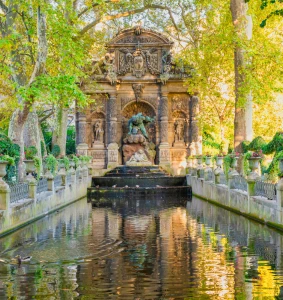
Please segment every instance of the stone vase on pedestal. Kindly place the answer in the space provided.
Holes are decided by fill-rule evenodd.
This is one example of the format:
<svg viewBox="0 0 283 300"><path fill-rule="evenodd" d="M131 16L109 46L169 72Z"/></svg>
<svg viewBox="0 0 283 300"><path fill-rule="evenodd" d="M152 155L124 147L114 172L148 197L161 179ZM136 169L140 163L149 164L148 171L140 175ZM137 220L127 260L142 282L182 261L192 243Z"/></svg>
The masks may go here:
<svg viewBox="0 0 283 300"><path fill-rule="evenodd" d="M252 179L256 179L259 176L257 172L259 165L259 163L261 159L261 157L251 157L248 159L250 170L251 168L251 172L248 176L248 178Z"/></svg>
<svg viewBox="0 0 283 300"><path fill-rule="evenodd" d="M234 157L232 160L231 166L230 164L231 169L229 173L229 174L234 176L239 174L238 173L236 170L238 161L238 157Z"/></svg>
<svg viewBox="0 0 283 300"><path fill-rule="evenodd" d="M24 162L26 166L26 172L29 174L26 176L26 180L31 182L32 181L36 181L36 179L32 176L32 172L35 172L36 168L35 169L35 164L34 160L24 160Z"/></svg>

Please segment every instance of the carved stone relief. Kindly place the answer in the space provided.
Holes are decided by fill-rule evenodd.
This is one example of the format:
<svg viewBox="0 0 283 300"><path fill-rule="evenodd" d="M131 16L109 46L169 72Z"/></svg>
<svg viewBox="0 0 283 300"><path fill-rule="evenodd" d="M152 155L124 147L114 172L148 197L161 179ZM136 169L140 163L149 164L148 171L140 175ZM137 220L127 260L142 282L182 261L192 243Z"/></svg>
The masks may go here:
<svg viewBox="0 0 283 300"><path fill-rule="evenodd" d="M92 156L94 160L104 160L106 157L106 151L104 150L90 150L89 152L89 156L90 155Z"/></svg>
<svg viewBox="0 0 283 300"><path fill-rule="evenodd" d="M118 74L120 75L124 75L127 73L131 73L138 78L144 76L147 71L154 75L161 73L159 69L157 49L155 48L146 49L146 50L141 49L140 45L138 43L136 50L132 49L124 48L119 49L119 53Z"/></svg>
<svg viewBox="0 0 283 300"><path fill-rule="evenodd" d="M189 98L184 96L176 95L172 97L172 111L180 110L184 111L188 111L188 104Z"/></svg>
<svg viewBox="0 0 283 300"><path fill-rule="evenodd" d="M108 161L111 162L118 162L118 151L116 150L108 150Z"/></svg>
<svg viewBox="0 0 283 300"><path fill-rule="evenodd" d="M142 113L147 116L153 117L156 115L154 110L151 106L144 102L133 102L125 107L123 110L122 114L124 118L129 119L134 115L138 113Z"/></svg>
<svg viewBox="0 0 283 300"><path fill-rule="evenodd" d="M156 110L158 106L158 98L156 97L142 97L142 99L139 99L145 102L147 102L151 104ZM122 97L121 100L121 109L123 109L127 104L136 100L135 98L126 97Z"/></svg>
<svg viewBox="0 0 283 300"><path fill-rule="evenodd" d="M115 42L118 44L125 44L129 43L138 44L136 43L145 44L152 44L160 42L157 38L153 37L146 36L142 37L132 36L127 36L122 38Z"/></svg>
<svg viewBox="0 0 283 300"><path fill-rule="evenodd" d="M135 97L135 99L136 101L141 100L142 95L143 93L144 85L142 84L133 84L132 87L134 91Z"/></svg>
<svg viewBox="0 0 283 300"><path fill-rule="evenodd" d="M169 162L170 160L170 154L169 149L161 149L160 152L160 161L165 162Z"/></svg>

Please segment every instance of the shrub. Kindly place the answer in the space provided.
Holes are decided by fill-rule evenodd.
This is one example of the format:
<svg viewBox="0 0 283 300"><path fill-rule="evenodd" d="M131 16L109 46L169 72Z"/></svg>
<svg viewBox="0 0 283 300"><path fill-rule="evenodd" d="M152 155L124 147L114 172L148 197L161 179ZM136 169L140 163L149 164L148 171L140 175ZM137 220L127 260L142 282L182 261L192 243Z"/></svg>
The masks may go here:
<svg viewBox="0 0 283 300"><path fill-rule="evenodd" d="M58 162L55 157L51 154L50 154L45 158L46 168L51 171L50 172L54 175L58 165Z"/></svg>
<svg viewBox="0 0 283 300"><path fill-rule="evenodd" d="M35 146L28 146L30 147L26 148L25 153L25 157L27 160L31 160L36 156L38 151L37 150Z"/></svg>
<svg viewBox="0 0 283 300"><path fill-rule="evenodd" d="M57 158L57 156L58 158L61 152L60 146L55 144L52 149L52 152L51 152L53 156Z"/></svg>

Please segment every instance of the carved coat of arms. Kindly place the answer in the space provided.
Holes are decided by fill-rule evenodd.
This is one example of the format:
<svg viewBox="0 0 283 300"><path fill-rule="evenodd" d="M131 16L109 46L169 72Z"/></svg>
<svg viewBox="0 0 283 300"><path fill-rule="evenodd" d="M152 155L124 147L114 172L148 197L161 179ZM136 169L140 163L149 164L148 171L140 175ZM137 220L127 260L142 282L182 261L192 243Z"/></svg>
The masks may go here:
<svg viewBox="0 0 283 300"><path fill-rule="evenodd" d="M146 71L147 71L154 75L160 74L158 63L158 58L157 49L153 48L145 50L142 50L138 45L136 50L132 50L125 48L119 49L119 66L118 75L124 75L127 73L131 73L138 78L140 78L145 75Z"/></svg>

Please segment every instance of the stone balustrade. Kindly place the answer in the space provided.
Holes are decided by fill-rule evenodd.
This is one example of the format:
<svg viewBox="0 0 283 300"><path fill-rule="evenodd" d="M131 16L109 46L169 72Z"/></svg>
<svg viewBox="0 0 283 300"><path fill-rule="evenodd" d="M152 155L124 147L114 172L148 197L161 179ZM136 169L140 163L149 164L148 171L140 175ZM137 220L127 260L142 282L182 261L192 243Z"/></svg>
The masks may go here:
<svg viewBox="0 0 283 300"><path fill-rule="evenodd" d="M277 228L283 229L283 182L281 183L282 178L277 184L261 181L258 175L253 173L246 178L240 175L236 172L230 172L227 177L222 170L215 171L215 180L211 181L211 176L201 176L204 170L199 167L190 170L190 174L187 175L187 184L191 186L193 195L229 209ZM192 175L194 174L199 174L196 176Z"/></svg>
<svg viewBox="0 0 283 300"><path fill-rule="evenodd" d="M44 216L49 213L84 197L86 197L87 191L87 187L90 186L91 178L88 173L88 168L86 165L85 168L77 168L76 170L72 168L68 171L60 172L54 176L49 172L38 180L32 180L22 183L7 184L3 182L4 186L0 192L0 236L5 234L34 220Z"/></svg>

